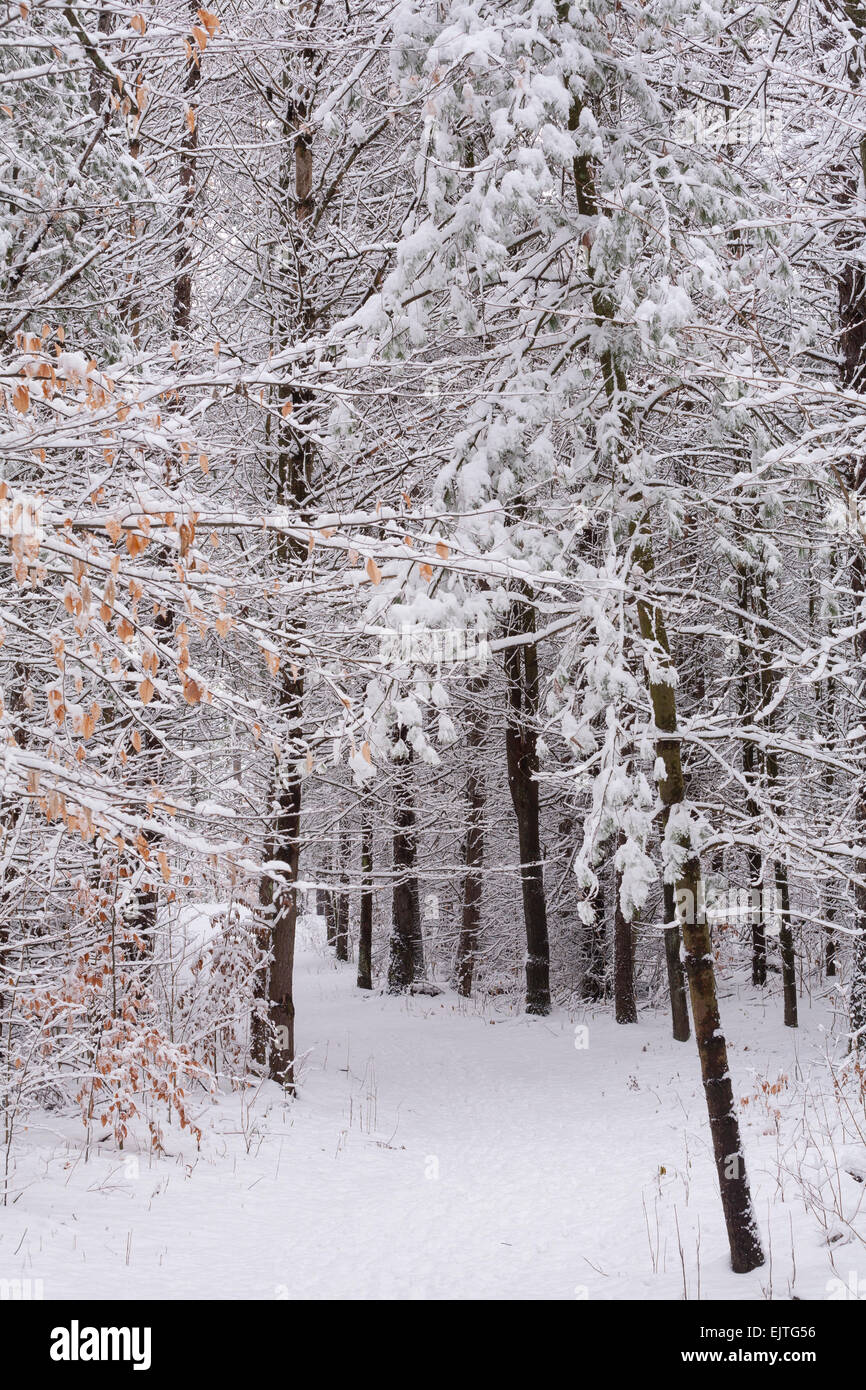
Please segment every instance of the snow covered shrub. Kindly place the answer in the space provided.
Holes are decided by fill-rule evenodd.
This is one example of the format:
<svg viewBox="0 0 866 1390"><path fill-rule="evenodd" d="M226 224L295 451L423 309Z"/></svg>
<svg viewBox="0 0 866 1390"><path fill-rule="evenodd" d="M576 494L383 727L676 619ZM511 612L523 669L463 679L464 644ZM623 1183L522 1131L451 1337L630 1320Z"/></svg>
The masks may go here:
<svg viewBox="0 0 866 1390"><path fill-rule="evenodd" d="M202 1027L209 1025L208 1034L202 1033L203 1060L212 1065L215 1074L231 1077L233 1084L246 1072L250 1054L251 1026L253 1018L265 1020L267 1011L262 986L268 961L268 951L262 947L250 910L233 903L213 921L218 930L207 943L192 971L203 988Z"/></svg>
<svg viewBox="0 0 866 1390"><path fill-rule="evenodd" d="M102 1126L110 1128L121 1150L134 1117L143 1115L154 1150L163 1151L163 1133L156 1117L156 1107L163 1106L169 1119L173 1118L200 1142L201 1132L187 1114L184 1082L198 1075L200 1070L184 1047L173 1043L162 1034L157 1023L146 1016L152 1012L150 1001L142 1000L142 1014L129 1000L124 1006L124 1016L105 1019L93 1064L95 1073L82 1086L77 1095L88 1130L97 1116Z"/></svg>
<svg viewBox="0 0 866 1390"><path fill-rule="evenodd" d="M789 1086L789 1077L781 1072L774 1082L767 1078L756 1082L754 1093L742 1097L740 1103L743 1108L751 1106L753 1118L763 1127L761 1132L766 1135L779 1133L782 1116L783 1093L787 1091Z"/></svg>
<svg viewBox="0 0 866 1390"><path fill-rule="evenodd" d="M778 1179L782 1195L791 1179L802 1203L818 1225L833 1264L833 1250L852 1244L866 1245L866 1069L857 1054L849 1053L838 1059L833 1056L834 1045L828 1037L827 1054L801 1081L780 1076L791 1091L785 1113L777 1122L781 1143L778 1161Z"/></svg>
<svg viewBox="0 0 866 1390"><path fill-rule="evenodd" d="M186 1111L186 1087L202 1071L187 1048L168 1036L151 986L153 971L149 947L117 910L116 876L104 861L98 883L77 878L67 917L55 923L58 940L47 942L47 955L55 967L52 979L38 968L41 940L35 938L30 969L12 977L6 1016L9 1045L3 1101L18 1117L36 1106L49 1086L56 1102L76 1102L89 1135L94 1124L110 1131L120 1148L128 1136L133 1118L142 1117L154 1148L162 1148L162 1132L157 1116L160 1111L200 1138Z"/></svg>
<svg viewBox="0 0 866 1390"><path fill-rule="evenodd" d="M176 1036L181 1036L202 1067L231 1086L241 1084L249 1066L254 1020L266 1021L265 976L269 957L250 908L241 902L188 905L181 914L182 952L186 968L179 972L181 987L177 1000Z"/></svg>
<svg viewBox="0 0 866 1390"><path fill-rule="evenodd" d="M88 1133L95 1122L110 1130L121 1149L134 1116L143 1116L154 1148L162 1149L162 1132L156 1117L159 1107L199 1138L199 1132L187 1117L184 1084L201 1072L187 1049L165 1036L153 997L146 988L146 976L134 967L142 963L132 958L131 969L124 964L124 953L136 952L131 933L119 941L110 938L78 955L59 988L38 991L22 1002L22 1014L31 1020L39 1035L38 1051L53 1073L79 1084L75 1097Z"/></svg>

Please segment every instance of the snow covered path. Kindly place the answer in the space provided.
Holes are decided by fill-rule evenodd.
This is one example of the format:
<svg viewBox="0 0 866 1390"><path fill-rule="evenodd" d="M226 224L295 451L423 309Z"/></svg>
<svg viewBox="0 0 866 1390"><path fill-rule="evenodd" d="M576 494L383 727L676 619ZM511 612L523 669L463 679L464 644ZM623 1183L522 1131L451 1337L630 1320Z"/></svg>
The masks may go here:
<svg viewBox="0 0 866 1390"><path fill-rule="evenodd" d="M201 1103L202 1149L173 1137L167 1158L118 1154L101 1145L83 1162L80 1129L70 1122L30 1131L12 1188L19 1198L0 1214L0 1278L42 1279L45 1297L353 1298L703 1298L822 1297L834 1272L818 1225L804 1210L793 1182L780 1188L775 1171L782 1143L767 1105L746 1107L746 1142L762 1233L772 1226L773 1265L739 1278L729 1271L694 1044L674 1045L663 1016L643 1015L636 1027L619 1028L606 1016L588 1019L588 1047L576 1047L575 1023L561 1012L543 1021L469 1011L453 994L399 1000L355 990L353 966L337 965L315 938L299 951L297 985L298 1047L304 1054L299 1101L288 1105L269 1083L249 1105L236 1096ZM729 984L723 1006L738 1094L754 1094L761 1078L796 1075L796 1052L817 1058L821 1040L804 1000L804 1027L796 1034L773 1023L774 1000L759 1030L751 1026L760 1004L741 1002ZM835 1258L843 1279L851 1262ZM747 1044L760 1035L759 1056Z"/></svg>

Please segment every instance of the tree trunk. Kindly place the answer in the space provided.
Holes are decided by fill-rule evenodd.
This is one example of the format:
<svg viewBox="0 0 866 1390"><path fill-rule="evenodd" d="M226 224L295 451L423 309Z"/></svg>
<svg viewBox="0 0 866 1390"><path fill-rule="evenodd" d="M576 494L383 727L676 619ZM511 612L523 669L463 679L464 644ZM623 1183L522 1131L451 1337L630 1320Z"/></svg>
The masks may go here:
<svg viewBox="0 0 866 1390"><path fill-rule="evenodd" d="M765 986L767 981L767 953L765 924L763 915L762 866L760 851L750 848L747 852L750 892L749 909L752 916L752 984L758 986Z"/></svg>
<svg viewBox="0 0 866 1390"><path fill-rule="evenodd" d="M196 192L198 141L197 125L194 120L185 122L180 144L178 175L180 198L177 215L172 292L172 332L179 341L188 339L192 306L192 239ZM160 892L155 878L148 878L138 894L131 913L131 924L147 950L152 951L158 921ZM194 102L201 78L200 65L201 52L190 32L188 38L188 53L182 88L184 103L189 104ZM162 746L150 729L145 728L142 739L142 752L147 754L147 778L154 779L161 760ZM154 625L159 632L170 632L174 621L166 606L156 614ZM166 482L170 484L176 480L178 459L171 450L166 456ZM159 546L158 552L162 561L168 565L170 556L164 546ZM195 22L196 14L194 5L190 13L191 22ZM138 141L134 140L131 152L137 154ZM149 845L153 838L145 833L144 839ZM150 717L156 716L156 705Z"/></svg>
<svg viewBox="0 0 866 1390"><path fill-rule="evenodd" d="M697 909L702 900L700 862L695 854L687 854L676 888L677 911L681 921L692 1012L733 1272L747 1272L763 1264L764 1259L752 1206L727 1056L718 1007L711 938L705 914ZM670 833L671 808L685 804L685 782L678 734L675 685L662 677L669 666L669 646L662 612L645 599L638 600L639 625L644 640L652 646L655 658L652 669L662 674L650 679L650 696L657 733L656 752L666 771L658 789L666 811L666 834ZM649 535L645 535L636 551L636 561L647 577L651 574L653 561ZM672 831L680 842L680 850L688 848L687 829Z"/></svg>
<svg viewBox="0 0 866 1390"><path fill-rule="evenodd" d="M837 975L836 957L836 939L835 932L832 926L828 925L825 929L825 976L830 979ZM826 918L831 919L835 912L834 906L825 901L824 908L824 914Z"/></svg>
<svg viewBox="0 0 866 1390"><path fill-rule="evenodd" d="M634 987L634 944L632 922L626 918L622 908L620 874L616 874L614 930L614 997L615 1017L617 1024L630 1024L638 1021Z"/></svg>
<svg viewBox="0 0 866 1390"><path fill-rule="evenodd" d="M785 863L777 862L775 866L775 883L778 896L781 921L779 939L783 986L783 1014L785 1026L798 1027L798 1006L796 972L796 960L791 922L788 871Z"/></svg>
<svg viewBox="0 0 866 1390"><path fill-rule="evenodd" d="M538 662L536 644L529 642L508 647L504 655L508 705L505 736L509 787L517 821L523 908L527 948L525 1009L529 1015L547 1015L550 1011L549 962L549 944L539 822L539 790L536 778L538 767L535 722L538 706ZM508 631L511 636L532 633L535 629L534 611L528 602L513 604Z"/></svg>
<svg viewBox="0 0 866 1390"><path fill-rule="evenodd" d="M480 925L482 889L481 871L484 849L485 782L483 764L479 751L483 740L484 716L478 697L486 688L486 681L475 677L468 685L469 698L467 743L469 763L466 786L467 824L462 848L463 872L463 888L460 932L458 942L456 968L456 989L463 998L471 996Z"/></svg>
<svg viewBox="0 0 866 1390"><path fill-rule="evenodd" d="M411 751L396 769L394 800L392 925L388 979L388 993L406 992L423 971L423 947L416 863L416 821L410 777ZM400 729L397 736L405 742L406 729Z"/></svg>
<svg viewBox="0 0 866 1390"><path fill-rule="evenodd" d="M270 873L263 874L260 884L260 903L270 929L271 961L268 985L269 1060L268 1077L294 1092L294 1027L293 972L297 910L296 888L300 851L301 782L290 758L282 767L277 769L279 784L274 825L267 847L268 859L279 866L280 880L276 885ZM281 706L284 711L295 710L299 716L303 697L303 681L286 672L281 683Z"/></svg>
<svg viewBox="0 0 866 1390"><path fill-rule="evenodd" d="M765 926L762 903L763 867L761 851L753 845L746 850L746 858L749 881L749 907L751 927L752 962L751 969L753 985L763 987L767 980L767 955ZM755 744L751 738L745 738L742 743L742 762L743 776L747 789L745 808L754 833L757 834L760 825L759 810L755 797L758 773ZM750 698L753 687L746 660L747 645L741 640L740 656L743 666L739 684L738 713L741 720L746 722L751 717ZM751 578L746 570L741 568L738 584L738 596L741 610L748 611L751 603ZM745 637L745 619L740 617L741 639Z"/></svg>
<svg viewBox="0 0 866 1390"><path fill-rule="evenodd" d="M326 892L325 904L326 934L327 943L331 948L335 946L337 934L337 917L336 896L333 888L328 888Z"/></svg>
<svg viewBox="0 0 866 1390"><path fill-rule="evenodd" d="M859 182L866 169L866 136L861 136L859 147L860 168L846 180L852 225L845 225L839 239L845 261L839 277L840 379L843 388L861 393L866 385L866 276L861 257L863 227L861 218L853 215L853 207L859 199ZM858 1051L866 1051L866 769L860 768L855 796L854 815L854 838L859 850L854 865L856 877L854 896L852 974L849 1005L852 1048ZM854 539L850 569L854 608L853 658L861 674L866 670L866 541L860 533ZM862 11L853 5L846 6L853 42L849 55L849 79L858 96L861 87L866 33ZM848 503L862 530L860 504L866 489L866 457L853 457L847 467ZM861 705L866 691L866 679L862 676L855 696Z"/></svg>
<svg viewBox="0 0 866 1390"><path fill-rule="evenodd" d="M717 1171L734 1272L748 1272L764 1263L764 1258L752 1207L724 1037L719 1016L710 930L704 914L695 911L700 898L700 866L697 858L691 858L685 864L677 890L686 954L686 967L696 1036Z"/></svg>
<svg viewBox="0 0 866 1390"><path fill-rule="evenodd" d="M699 914L685 912L681 918L693 1017L733 1270L744 1273L761 1265L764 1259L754 1218L728 1066L726 1046L719 1019L709 927L694 920ZM658 788L666 813L666 835L671 832L670 809L685 802L685 786L677 723L676 700L667 634L662 612L645 598L637 603L639 629L654 658L649 679L649 691L656 731L656 756L662 760L664 776ZM578 211L585 216L597 217L598 209L589 157L581 156L573 160L573 175ZM699 902L700 866L695 855L686 855L677 885L677 905ZM605 392L612 404L626 390L624 371L610 349L601 361ZM648 578L654 566L648 522L646 531L636 538L635 563ZM593 295L593 309L601 324L615 316L602 288ZM569 129L579 128L583 108L578 97L573 97L569 115ZM560 12L567 16L566 0L559 0Z"/></svg>
<svg viewBox="0 0 866 1390"><path fill-rule="evenodd" d="M201 52L193 33L187 35L187 60L182 89L184 132L181 140L178 174L180 200L178 205L174 259L173 320L174 328L185 356L190 327L192 299L192 235L195 213L197 160L198 156L198 128L196 98L201 76L200 68ZM197 23L197 10L194 3L191 10L191 25Z"/></svg>
<svg viewBox="0 0 866 1390"><path fill-rule="evenodd" d="M594 915L592 924L585 927L583 941L584 970L581 988L582 997L588 1001L597 1002L604 1000L607 995L606 907L604 881L604 865L598 865L597 886L592 899L592 907Z"/></svg>
<svg viewBox="0 0 866 1390"><path fill-rule="evenodd" d="M339 878L340 884L335 903L335 937L334 944L336 960L349 961L349 917L350 907L349 884L349 866L351 850L351 840L344 829L339 836L339 853L340 861Z"/></svg>
<svg viewBox="0 0 866 1390"><path fill-rule="evenodd" d="M675 888L672 883L665 882L663 886L664 900L664 919L665 923L664 940L672 1024L672 1034L675 1040L683 1042L690 1040L690 1029L685 974L681 952L681 933L677 917Z"/></svg>
<svg viewBox="0 0 866 1390"><path fill-rule="evenodd" d="M798 1008L796 974L796 962L791 921L787 864L777 860L773 866L773 879L779 903L781 922L779 938L783 988L783 1014L785 1026L798 1027ZM761 709L767 709L771 706L777 683L769 653L771 634L765 625L759 628L762 640L760 671ZM764 754L764 762L769 803L775 819L780 820L783 809L779 789L780 774L778 752L771 741ZM758 599L761 619L765 618L767 611L766 596L761 592ZM767 719L768 738L772 740L776 716L772 712Z"/></svg>
<svg viewBox="0 0 866 1390"><path fill-rule="evenodd" d="M304 695L304 672L291 639L301 631L303 619L285 616L277 701L283 723L285 750L277 769L279 787L270 856L283 865L283 881L275 892L267 875L263 876L259 898L270 911L272 957L269 984L269 1021L271 1032L269 1077L294 1092L294 1028L293 969L297 912L296 883L300 856L301 780L295 769L295 759L300 751ZM309 499L314 454L308 437L296 422L300 407L310 403L309 393L282 382L277 388L277 488L279 504L300 509ZM288 216L290 188L294 190L296 227L291 231L292 240L303 240L303 226L312 213L312 144L306 119L308 102L304 97L290 96L286 105L280 185L284 200L281 215ZM299 252L295 278L286 277L276 305L278 342L283 348L301 332L308 331L312 321L311 307L305 297L304 264ZM276 562L282 573L296 575L308 560L307 547L294 538L281 534L274 548Z"/></svg>
<svg viewBox="0 0 866 1390"><path fill-rule="evenodd" d="M817 895L819 914L829 924L824 927L824 959L825 977L835 978L837 942L833 924L836 917L836 906L831 885L827 884ZM834 681L832 677L818 683L816 690L816 701L817 707L816 730L821 739L828 745L833 738L836 714ZM824 761L820 770L822 789L829 805L836 795L834 769L830 761ZM809 630L814 632L816 625L818 592L816 586L810 582L809 601ZM828 566L831 572L838 566L838 556L831 546ZM830 624L825 624L824 636L830 637Z"/></svg>
<svg viewBox="0 0 866 1390"><path fill-rule="evenodd" d="M372 941L373 907L372 875L373 863L373 827L371 813L366 808L362 811L360 856L361 862L361 882L359 928L357 987L368 991L373 988L372 975Z"/></svg>

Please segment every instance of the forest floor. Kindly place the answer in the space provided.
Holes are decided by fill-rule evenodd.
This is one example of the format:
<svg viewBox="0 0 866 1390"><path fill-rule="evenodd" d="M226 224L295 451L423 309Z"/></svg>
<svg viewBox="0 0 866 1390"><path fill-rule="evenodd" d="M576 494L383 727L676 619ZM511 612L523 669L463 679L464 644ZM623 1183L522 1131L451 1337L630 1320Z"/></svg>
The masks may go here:
<svg viewBox="0 0 866 1390"><path fill-rule="evenodd" d="M20 1136L8 1207L0 1210L0 1279L30 1279L45 1298L278 1298L784 1299L852 1296L866 1267L866 1221L859 1212L866 1193L862 1105L849 1113L843 1134L826 1060L829 1001L803 1001L800 1030L783 1029L778 987L769 998L723 975L722 1006L757 1211L768 1261L750 1276L734 1276L729 1266L695 1045L673 1043L664 1013L642 1013L637 1025L619 1028L607 1014L527 1018L510 1014L504 998L469 1008L455 996L396 998L356 991L353 967L333 962L315 919L304 920L297 965L298 1048L303 1053L298 1100L288 1104L270 1082L248 1096L203 1097L195 1107L202 1143L171 1131L163 1157L94 1143L85 1154L80 1124L44 1113Z"/></svg>

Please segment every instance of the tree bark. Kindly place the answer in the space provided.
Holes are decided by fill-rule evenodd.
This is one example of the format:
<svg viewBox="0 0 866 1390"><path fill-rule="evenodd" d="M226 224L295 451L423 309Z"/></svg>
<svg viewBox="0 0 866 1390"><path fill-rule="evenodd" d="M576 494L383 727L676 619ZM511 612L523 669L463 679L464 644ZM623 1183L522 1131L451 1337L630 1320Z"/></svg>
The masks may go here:
<svg viewBox="0 0 866 1390"><path fill-rule="evenodd" d="M783 1014L785 1026L798 1027L798 1006L796 976L796 962L791 922L788 873L786 864L777 861L775 868L775 883L778 896L781 921L779 937L783 985Z"/></svg>
<svg viewBox="0 0 866 1390"><path fill-rule="evenodd" d="M694 908L700 900L700 866L697 858L691 858L685 864L677 889L686 953L686 965L696 1037L733 1271L748 1272L764 1263L764 1258L753 1212L728 1063L726 1044L722 1031L718 1007L711 938L708 924Z"/></svg>
<svg viewBox="0 0 866 1390"><path fill-rule="evenodd" d="M462 848L463 880L460 933L458 940L456 967L456 990L463 997L470 997L472 989L480 926L482 890L481 870L484 851L485 782L483 764L480 754L484 731L484 714L478 698L486 688L486 681L476 677L470 681L467 690L469 697L467 741L469 763L466 786L467 822Z"/></svg>
<svg viewBox="0 0 866 1390"><path fill-rule="evenodd" d="M607 998L606 901L604 882L604 865L598 865L597 886L592 898L593 922L584 928L583 945L584 968L581 989L582 998L596 1003Z"/></svg>
<svg viewBox="0 0 866 1390"><path fill-rule="evenodd" d="M844 261L838 280L840 335L840 381L844 388L861 393L866 385L866 275L860 255L864 231L862 218L852 213L851 224L845 224L838 238ZM854 817L858 852L854 865L855 874L852 963L849 1011L852 1049L866 1051L866 769L860 768L855 794ZM852 457L847 468L848 505L857 523L857 534L853 539L850 571L854 605L853 657L861 673L866 672L866 538L860 518L860 504L866 490L866 457ZM852 87L859 94L862 84L866 30L866 14L857 4L846 4L852 38L847 68ZM851 205L858 203L860 179L866 177L866 136L861 136L859 147L860 170L851 171L845 191ZM856 694L861 705L866 691L866 677L861 677Z"/></svg>
<svg viewBox="0 0 866 1390"><path fill-rule="evenodd" d="M273 827L267 846L268 857L281 876L276 886L271 872L263 874L260 883L259 899L265 921L270 928L271 960L268 984L268 1020L269 1028L268 1075L290 1092L294 1092L294 1029L293 972L297 910L296 888L300 851L301 781L290 759L283 768L276 771L279 778ZM303 681L286 673L282 680L281 709L300 711L303 697Z"/></svg>
<svg viewBox="0 0 866 1390"><path fill-rule="evenodd" d="M184 132L181 140L178 175L180 197L177 215L174 262L173 309L173 325L179 341L184 348L189 334L192 302L192 233L195 213L197 161L198 157L198 127L196 97L201 78L200 64L201 51L191 30L187 35L187 60L181 92L184 105ZM194 4L191 11L191 25L196 25L197 11Z"/></svg>
<svg viewBox="0 0 866 1390"><path fill-rule="evenodd" d="M634 986L634 943L632 922L625 917L621 902L621 880L618 872L616 878L614 928L614 997L615 1019L618 1024L629 1024L637 1022L637 1010Z"/></svg>
<svg viewBox="0 0 866 1390"><path fill-rule="evenodd" d="M531 641L506 648L505 671L507 684L506 747L509 788L517 822L522 896L527 948L525 1008L529 1015L545 1015L550 1012L549 945L539 820L539 801L536 721L538 706L538 662L536 645ZM534 610L529 602L516 602L512 608L508 629L511 636L533 633L535 628Z"/></svg>
<svg viewBox="0 0 866 1390"><path fill-rule="evenodd" d="M410 778L411 756L410 751L396 768L394 800L392 924L388 978L388 993L406 992L423 971L423 947L416 863L417 854L416 821ZM407 730L400 728L397 736L405 743Z"/></svg>
<svg viewBox="0 0 866 1390"><path fill-rule="evenodd" d="M836 938L834 928L828 924L825 929L825 976L830 979L837 975L836 955ZM824 916L831 920L835 912L835 907L824 899Z"/></svg>
<svg viewBox="0 0 866 1390"><path fill-rule="evenodd" d="M360 850L361 874L357 987L368 991L373 988L372 975L372 940L373 906L372 876L373 862L373 827L371 813L366 808L362 811L361 824L361 846Z"/></svg>
<svg viewBox="0 0 866 1390"><path fill-rule="evenodd" d="M746 1273L762 1264L764 1259L753 1213L728 1064L726 1046L719 1019L709 927L694 920L699 914L683 912L681 919L691 1002L712 1139L733 1270ZM685 786L678 731L675 689L670 668L670 650L663 615L655 605L642 597L637 604L639 629L655 658L648 684L656 732L656 756L662 760L665 774L658 787L667 814L666 835L670 829L670 809L685 802ZM584 155L573 160L573 176L578 212L591 218L599 214L589 159ZM677 885L677 905L699 902L700 865L696 855L686 855ZM611 348L604 351L601 362L605 393L611 404L626 390L625 375ZM638 535L634 561L647 578L653 569L651 538L646 521L644 535ZM609 322L614 316L609 294L601 286L593 296L593 310L601 323ZM579 97L573 97L569 117L570 129L579 128L582 109ZM566 0L559 0L559 13L567 17Z"/></svg>
<svg viewBox="0 0 866 1390"><path fill-rule="evenodd" d="M692 1013L733 1272L747 1272L763 1264L764 1258L754 1216L733 1093L725 1040L719 1016L711 937L705 914L697 910L701 900L701 870L697 855L687 854L676 888L677 909L682 928ZM650 678L650 696L657 735L656 752L665 769L658 789L667 813L665 833L669 833L671 808L684 804L686 791L678 732L675 687L671 679ZM663 676L669 666L669 647L663 615L658 608L643 598L638 601L639 626L644 640L654 646L654 669ZM636 550L636 560L646 577L652 573L652 553L649 535L645 534ZM685 841L680 850L690 848Z"/></svg>
<svg viewBox="0 0 866 1390"><path fill-rule="evenodd" d="M330 888L326 890L325 905L326 933L327 945L335 947L337 932L337 919L336 898L334 889Z"/></svg>
<svg viewBox="0 0 866 1390"><path fill-rule="evenodd" d="M683 1042L690 1040L690 1029L685 974L681 951L681 933L677 917L675 888L672 883L665 882L663 886L664 902L664 943L672 1022L672 1034L675 1040Z"/></svg>
<svg viewBox="0 0 866 1390"><path fill-rule="evenodd" d="M785 1027L798 1027L798 1007L796 977L796 961L791 920L787 864L777 859L773 865L773 879L778 900L781 920L779 939L783 986L783 1014ZM759 671L761 706L762 710L770 708L778 681L771 665L770 650L771 634L766 626L759 626L762 643L761 659ZM779 820L783 809L779 790L780 772L777 747L770 741L763 756L769 803L775 819ZM759 595L759 622L766 617L768 603L762 591ZM771 713L767 720L768 739L773 739L775 716Z"/></svg>
<svg viewBox="0 0 866 1390"><path fill-rule="evenodd" d="M764 987L767 979L767 955L765 926L762 903L763 868L761 850L751 845L745 853L749 880L752 959L751 971L753 986ZM752 739L746 737L742 743L742 770L747 789L745 810L756 835L760 826L759 811L755 796L758 774L755 745ZM750 696L752 685L745 658L746 647L744 642L741 647L742 671L739 684L738 711L740 719L746 721L750 715ZM750 607L750 583L747 574L741 570L738 587L740 608L745 611ZM741 638L745 635L743 628L746 619L741 619Z"/></svg>
<svg viewBox="0 0 866 1390"><path fill-rule="evenodd" d="M747 856L750 890L750 911L752 915L752 984L763 988L767 981L767 955L765 923L763 916L762 867L760 852L755 849L748 849Z"/></svg>
<svg viewBox="0 0 866 1390"><path fill-rule="evenodd" d="M294 617L284 625L277 703L283 722L286 753L277 769L279 787L274 828L270 838L270 857L284 865L281 884L275 893L267 875L263 877L259 895L264 907L270 911L271 959L269 986L269 1021L271 1033L269 1077L294 1092L294 1027L293 972L297 910L296 885L300 855L301 778L293 768L301 737L304 700L304 673L291 639L302 630L302 619ZM282 382L277 388L277 491L279 504L301 510L310 496L314 453L308 437L296 423L299 407L310 404L310 393ZM313 211L312 186L313 161L311 136L306 122L308 101L304 93L288 95L283 130L283 156L280 170L281 214L289 219L289 190L294 190L295 239L303 241L304 226ZM294 280L286 279L277 302L277 335L280 346L286 346L298 333L310 330L313 310L305 296L304 257L299 250ZM282 534L274 546L275 559L282 573L297 573L307 561L307 548L298 540ZM286 84L293 80L286 71Z"/></svg>
<svg viewBox="0 0 866 1390"><path fill-rule="evenodd" d="M340 832L339 843L339 887L335 901L335 937L334 944L336 960L349 961L349 916L350 908L349 885L349 864L351 849L351 841L345 829Z"/></svg>

